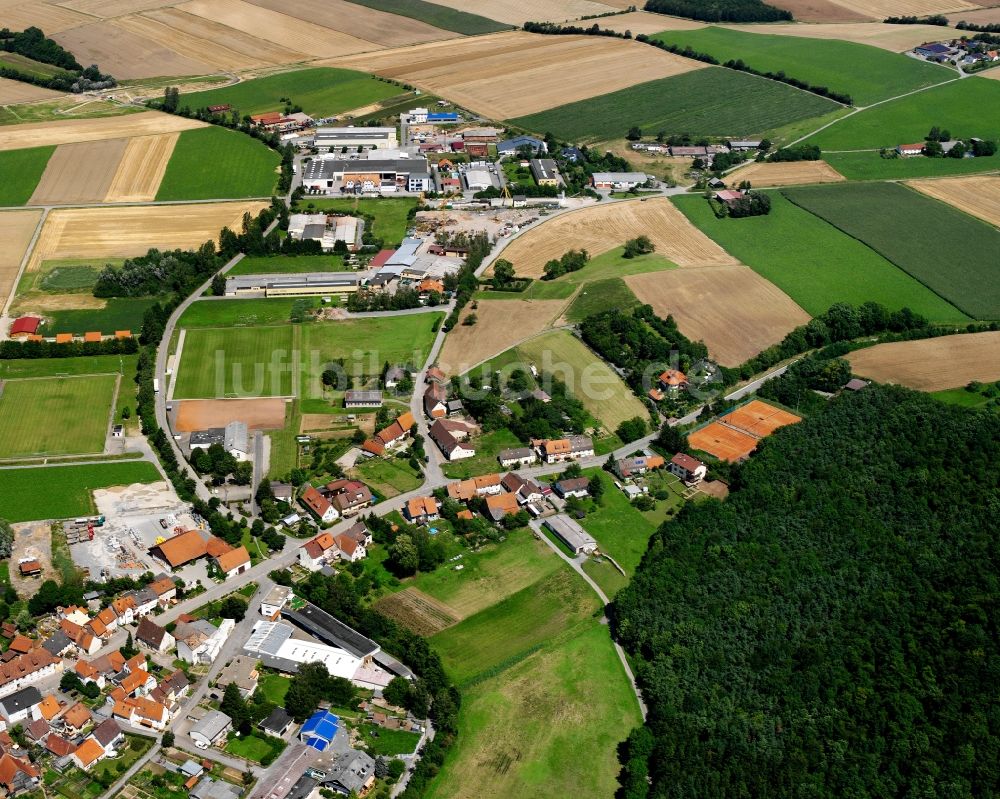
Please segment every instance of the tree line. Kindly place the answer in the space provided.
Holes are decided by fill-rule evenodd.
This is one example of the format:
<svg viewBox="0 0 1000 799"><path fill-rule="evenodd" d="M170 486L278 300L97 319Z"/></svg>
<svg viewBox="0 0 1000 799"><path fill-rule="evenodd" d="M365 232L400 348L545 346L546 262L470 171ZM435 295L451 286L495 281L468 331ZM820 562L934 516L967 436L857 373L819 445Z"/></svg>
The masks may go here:
<svg viewBox="0 0 1000 799"><path fill-rule="evenodd" d="M97 64L84 68L72 54L52 39L47 37L41 29L31 26L20 32L15 32L5 27L0 30L0 50L15 53L38 62L51 65L65 71L51 76L26 72L9 65L0 66L0 76L56 90L78 93L88 90L114 87L117 83L112 76L101 73Z"/></svg>
<svg viewBox="0 0 1000 799"><path fill-rule="evenodd" d="M794 18L790 11L773 6L758 0L647 0L643 10L651 12L683 17L708 22L773 22L790 21Z"/></svg>

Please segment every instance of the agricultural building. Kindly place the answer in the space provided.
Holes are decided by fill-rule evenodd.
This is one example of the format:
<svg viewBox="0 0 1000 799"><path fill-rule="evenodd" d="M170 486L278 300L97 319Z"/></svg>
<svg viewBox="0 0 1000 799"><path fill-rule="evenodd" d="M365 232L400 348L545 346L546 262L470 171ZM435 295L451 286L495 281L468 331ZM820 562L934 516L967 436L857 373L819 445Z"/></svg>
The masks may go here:
<svg viewBox="0 0 1000 799"><path fill-rule="evenodd" d="M344 296L357 292L360 284L359 278L353 273L326 272L321 273L245 275L226 278L226 287L225 292L227 296L301 297L330 296Z"/></svg>
<svg viewBox="0 0 1000 799"><path fill-rule="evenodd" d="M470 426L462 422L446 420L439 418L430 427L429 434L445 456L450 461L474 457L476 449L464 443L472 433Z"/></svg>
<svg viewBox="0 0 1000 799"><path fill-rule="evenodd" d="M208 550L207 541L198 530L189 530L157 544L150 548L150 553L165 562L173 568L178 568L207 554Z"/></svg>
<svg viewBox="0 0 1000 799"><path fill-rule="evenodd" d="M382 391L378 390L347 390L345 394L344 404L345 408L374 408L381 407L383 403Z"/></svg>
<svg viewBox="0 0 1000 799"><path fill-rule="evenodd" d="M208 449L214 444L218 444L238 461L248 460L249 454L249 437L247 423L235 421L229 423L223 428L212 428L192 433L189 440L189 446L192 452L197 449Z"/></svg>
<svg viewBox="0 0 1000 799"><path fill-rule="evenodd" d="M315 133L314 146L321 150L333 151L343 147L352 148L393 149L398 147L397 133L395 128L389 127L319 127Z"/></svg>
<svg viewBox="0 0 1000 799"><path fill-rule="evenodd" d="M218 555L214 559L220 570L224 574L226 579L229 579L245 572L250 568L251 562L249 553L245 546L241 546L232 548Z"/></svg>
<svg viewBox="0 0 1000 799"><path fill-rule="evenodd" d="M685 453L676 453L670 461L670 469L671 473L678 477L687 485L695 485L703 480L707 473L707 466L699 460Z"/></svg>
<svg viewBox="0 0 1000 799"><path fill-rule="evenodd" d="M761 144L761 140L734 140L728 142L729 149L732 151L749 151L759 149Z"/></svg>
<svg viewBox="0 0 1000 799"><path fill-rule="evenodd" d="M583 554L593 554L597 548L597 542L578 524L565 514L558 514L545 520L544 525L570 548L576 555Z"/></svg>
<svg viewBox="0 0 1000 799"><path fill-rule="evenodd" d="M559 172L555 161L551 159L530 159L530 170L538 186L558 186L560 182Z"/></svg>
<svg viewBox="0 0 1000 799"><path fill-rule="evenodd" d="M924 141L919 143L907 144L900 144L895 148L897 153L902 156L918 156L922 154L925 145Z"/></svg>
<svg viewBox="0 0 1000 799"><path fill-rule="evenodd" d="M592 176L592 180L594 188L602 189L621 190L628 190L641 185L647 182L648 178L645 173L635 172L622 173L606 172L595 172Z"/></svg>
<svg viewBox="0 0 1000 799"><path fill-rule="evenodd" d="M41 321L40 317L29 316L25 316L17 319L12 323L9 332L11 338L18 338L25 337L36 334Z"/></svg>

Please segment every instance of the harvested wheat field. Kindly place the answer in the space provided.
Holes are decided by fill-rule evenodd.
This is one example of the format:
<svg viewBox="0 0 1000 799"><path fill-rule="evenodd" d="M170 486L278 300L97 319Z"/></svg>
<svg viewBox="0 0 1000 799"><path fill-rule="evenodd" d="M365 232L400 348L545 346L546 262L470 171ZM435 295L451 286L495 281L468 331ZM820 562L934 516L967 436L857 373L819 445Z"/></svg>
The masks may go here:
<svg viewBox="0 0 1000 799"><path fill-rule="evenodd" d="M128 140L120 162L106 193L105 202L146 202L154 200L168 163L180 134L175 132L150 136L135 137Z"/></svg>
<svg viewBox="0 0 1000 799"><path fill-rule="evenodd" d="M985 382L1000 380L1000 332L954 335L922 340L881 344L845 355L856 374L881 382L899 384L923 391L935 391L960 387L974 380Z"/></svg>
<svg viewBox="0 0 1000 799"><path fill-rule="evenodd" d="M460 323L448 333L438 360L439 367L451 376L460 374L548 328L561 313L566 304L566 300L490 300L479 302L476 310L466 309L462 316L463 320L473 313L477 316L477 324L469 326Z"/></svg>
<svg viewBox="0 0 1000 799"><path fill-rule="evenodd" d="M964 212L977 217L992 225L1000 227L1000 176L991 175L929 180L920 180L910 181L908 185L929 196L947 203Z"/></svg>
<svg viewBox="0 0 1000 799"><path fill-rule="evenodd" d="M280 398L208 400L192 400L174 401L177 408L174 429L180 432L187 432L225 426L233 421L244 421L252 430L270 430L283 428L287 404L285 400Z"/></svg>
<svg viewBox="0 0 1000 799"><path fill-rule="evenodd" d="M202 75L212 71L212 67L203 61L184 56L162 45L154 39L131 32L117 26L108 21L100 21L65 31L52 37L61 45L72 52L82 64L99 64L102 69L120 79L129 79L168 76Z"/></svg>
<svg viewBox="0 0 1000 799"><path fill-rule="evenodd" d="M115 20L115 25L154 39L185 56L210 63L217 69L239 70L306 60L308 56L300 51L289 49L207 19L172 8L164 8Z"/></svg>
<svg viewBox="0 0 1000 799"><path fill-rule="evenodd" d="M436 4L485 17L511 25L520 26L527 21L554 21L558 22L577 19L583 16L607 13L616 10L612 6L587 0L511 0L436 0Z"/></svg>
<svg viewBox="0 0 1000 799"><path fill-rule="evenodd" d="M330 57L367 51L379 47L373 43L290 16L253 5L242 0L192 0L177 6L179 10L217 22L234 29L252 35L265 34L268 40L274 44L294 50L301 51L315 57Z"/></svg>
<svg viewBox="0 0 1000 799"><path fill-rule="evenodd" d="M964 21L979 25L996 24L1000 23L1000 7L990 7L962 13L960 16L955 17L956 21Z"/></svg>
<svg viewBox="0 0 1000 799"><path fill-rule="evenodd" d="M414 85L449 98L456 103L493 118L509 118L539 112L557 106L629 87L636 84L704 68L705 64L635 42L614 38L579 36L549 36L518 32L507 32L369 54L359 57L332 60L324 63L366 71Z"/></svg>
<svg viewBox="0 0 1000 799"><path fill-rule="evenodd" d="M718 422L713 422L704 427L688 434L688 441L691 448L712 455L720 460L732 463L746 458L757 447L758 439L741 431L727 426Z"/></svg>
<svg viewBox="0 0 1000 799"><path fill-rule="evenodd" d="M675 17L641 11L636 11L594 20L603 29L608 29L623 33L628 30L635 36L641 34L651 35L667 31L692 30L705 27L706 23Z"/></svg>
<svg viewBox="0 0 1000 799"><path fill-rule="evenodd" d="M127 147L127 139L107 139L59 145L51 157L29 201L30 205L40 205L103 202Z"/></svg>
<svg viewBox="0 0 1000 799"><path fill-rule="evenodd" d="M454 610L444 603L414 587L408 587L402 591L379 599L375 604L375 608L384 615L396 621L412 631L423 636L430 636L457 623L460 619Z"/></svg>
<svg viewBox="0 0 1000 799"><path fill-rule="evenodd" d="M846 180L843 176L823 160L816 161L782 162L752 162L747 167L739 169L729 175L728 179L731 185L744 180L749 181L755 187L769 187L838 182Z"/></svg>
<svg viewBox="0 0 1000 799"><path fill-rule="evenodd" d="M626 284L641 302L650 304L659 316L673 315L683 333L693 340L703 340L713 359L726 366L736 366L780 340L795 327L809 321L810 316L777 287L747 267L741 265L717 268L674 270L625 277Z"/></svg>
<svg viewBox="0 0 1000 799"><path fill-rule="evenodd" d="M297 0L293 4L282 0L247 0L253 4L371 42L380 47L393 47L459 37L458 33L437 28L419 20L377 10L343 0Z"/></svg>
<svg viewBox="0 0 1000 799"><path fill-rule="evenodd" d="M39 27L49 36L94 21L91 17L68 8L61 7L53 3L33 2L25 2L25 0L16 0L12 2L0 4L0 27L6 27L16 31L32 26Z"/></svg>
<svg viewBox="0 0 1000 799"><path fill-rule="evenodd" d="M792 12L794 19L800 22L820 22L831 23L858 22L872 19L867 15L847 8L831 0L776 0L773 5Z"/></svg>
<svg viewBox="0 0 1000 799"><path fill-rule="evenodd" d="M21 262L42 215L42 210L18 210L0 212L0 240L4 246L0 248L0 310L1 312L16 283Z"/></svg>
<svg viewBox="0 0 1000 799"><path fill-rule="evenodd" d="M896 25L877 22L805 24L772 23L755 25L725 25L725 27L752 33L795 36L810 38L842 40L864 44L895 52L902 52L925 42L956 37L962 33L953 28L924 25Z"/></svg>
<svg viewBox="0 0 1000 799"><path fill-rule="evenodd" d="M260 201L243 201L181 205L138 206L56 209L49 214L28 265L28 271L34 271L46 260L52 259L112 256L126 257L144 254L151 248L169 249L197 247L209 239L216 239L222 227L229 226L235 229L240 225L244 212L255 214L268 205Z"/></svg>
<svg viewBox="0 0 1000 799"><path fill-rule="evenodd" d="M963 11L977 8L980 6L960 0L835 0L836 4L874 20L882 20L890 16L922 16L947 12Z"/></svg>
<svg viewBox="0 0 1000 799"><path fill-rule="evenodd" d="M781 427L801 422L801 417L777 407L755 399L725 415L721 420L727 425L759 438L767 437Z"/></svg>
<svg viewBox="0 0 1000 799"><path fill-rule="evenodd" d="M0 78L0 105L25 103L62 96L63 93L19 81L4 78Z"/></svg>
<svg viewBox="0 0 1000 799"><path fill-rule="evenodd" d="M66 8L71 8L78 11L105 19L128 15L175 4L176 0L61 0L60 5Z"/></svg>
<svg viewBox="0 0 1000 799"><path fill-rule="evenodd" d="M0 141L0 150L7 150L99 140L124 138L181 131L205 127L207 123L153 111L120 116L77 120L61 120L50 122L5 126Z"/></svg>
<svg viewBox="0 0 1000 799"><path fill-rule="evenodd" d="M655 198L644 201L637 200L619 203L606 203L559 215L513 240L502 252L502 257L512 262L518 275L529 277L541 277L545 262L561 256L570 249L585 249L593 256L623 245L625 241L641 234L648 235L656 246L656 253L683 267L739 265L738 261L691 224L683 214L666 198Z"/></svg>

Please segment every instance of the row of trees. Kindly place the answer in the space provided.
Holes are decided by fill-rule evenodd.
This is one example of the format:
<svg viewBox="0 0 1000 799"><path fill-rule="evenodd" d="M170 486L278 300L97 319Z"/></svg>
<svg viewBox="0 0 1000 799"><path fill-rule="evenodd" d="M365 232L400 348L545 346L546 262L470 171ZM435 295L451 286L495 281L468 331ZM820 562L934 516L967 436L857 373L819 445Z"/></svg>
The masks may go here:
<svg viewBox="0 0 1000 799"><path fill-rule="evenodd" d="M479 282L475 273L492 248L492 243L486 232L478 232L470 235L464 234L455 237L454 243L466 246L470 249L463 264L457 274L450 274L446 276L444 283L446 290L455 291L455 307L444 322L443 329L448 332L457 325L462 310L479 288Z"/></svg>
<svg viewBox="0 0 1000 799"><path fill-rule="evenodd" d="M726 22L769 22L790 21L794 18L790 11L770 5L759 0L647 0L644 9L651 12L684 17L713 23Z"/></svg>
<svg viewBox="0 0 1000 799"><path fill-rule="evenodd" d="M0 76L57 90L78 93L87 90L109 88L117 85L113 76L102 74L96 64L84 68L72 54L52 39L46 37L41 29L32 26L18 33L6 28L0 29L0 50L19 54L35 61L54 66L65 71L50 75L19 70L16 66L6 65L0 67Z"/></svg>
<svg viewBox="0 0 1000 799"><path fill-rule="evenodd" d="M582 269L591 258L585 249L578 250L570 250L563 254L560 258L550 260L543 266L543 280L551 280Z"/></svg>
<svg viewBox="0 0 1000 799"><path fill-rule="evenodd" d="M140 344L136 337L120 339L112 338L96 342L75 341L63 344L47 341L26 341L6 340L0 343L0 360L55 358L62 358L103 355L130 355L138 352Z"/></svg>

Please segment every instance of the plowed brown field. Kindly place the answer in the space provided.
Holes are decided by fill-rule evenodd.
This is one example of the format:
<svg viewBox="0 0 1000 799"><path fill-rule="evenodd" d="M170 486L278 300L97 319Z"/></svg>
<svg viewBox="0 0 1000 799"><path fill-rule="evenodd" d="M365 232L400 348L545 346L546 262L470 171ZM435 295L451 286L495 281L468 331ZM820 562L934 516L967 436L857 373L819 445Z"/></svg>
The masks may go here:
<svg viewBox="0 0 1000 799"><path fill-rule="evenodd" d="M445 96L457 103L494 118L508 118L528 114L624 88L643 82L704 68L704 64L632 41L584 36L548 36L519 32L510 32L428 44L340 59L332 59L324 63L372 72L385 77L396 79Z"/></svg>
<svg viewBox="0 0 1000 799"><path fill-rule="evenodd" d="M174 147L180 134L175 132L150 136L136 137L129 139L116 172L111 181L104 199L108 202L144 202L154 200Z"/></svg>
<svg viewBox="0 0 1000 799"><path fill-rule="evenodd" d="M58 146L50 159L28 204L38 205L103 202L127 147L127 139L108 139L103 140L65 144Z"/></svg>
<svg viewBox="0 0 1000 799"><path fill-rule="evenodd" d="M1000 176L978 176L974 177L951 178L935 180L918 180L909 182L910 186L929 196L947 203L990 224L1000 227Z"/></svg>
<svg viewBox="0 0 1000 799"><path fill-rule="evenodd" d="M888 343L856 351L847 356L855 373L881 382L896 383L926 392L961 387L974 380L986 382L1000 380L1000 331L971 334L955 335L915 341Z"/></svg>
<svg viewBox="0 0 1000 799"><path fill-rule="evenodd" d="M42 214L42 210L16 210L0 212L0 241L3 245L0 249L0 310L1 312L16 283L21 261L30 242Z"/></svg>
<svg viewBox="0 0 1000 799"><path fill-rule="evenodd" d="M512 262L518 275L537 277L542 276L544 264L571 249L585 249L594 256L623 245L625 241L641 234L648 235L656 246L656 252L683 267L738 265L738 261L690 223L684 215L666 198L654 198L644 201L638 200L614 204L604 203L581 210L563 214L520 236L502 251L502 257Z"/></svg>
<svg viewBox="0 0 1000 799"><path fill-rule="evenodd" d="M78 120L62 120L50 122L5 126L0 141L0 150L8 150L49 145L59 145L68 143L122 138L180 131L204 127L206 123L154 111L121 116Z"/></svg>
<svg viewBox="0 0 1000 799"><path fill-rule="evenodd" d="M776 0L772 4L778 7L792 12L794 19L800 22L814 22L829 23L856 22L872 19L869 15L857 12L830 0Z"/></svg>
<svg viewBox="0 0 1000 799"><path fill-rule="evenodd" d="M436 4L475 14L512 25L520 26L527 21L563 21L576 19L586 15L602 14L615 10L612 6L586 0L545 0L541 3L536 0L437 0Z"/></svg>
<svg viewBox="0 0 1000 799"><path fill-rule="evenodd" d="M844 181L845 177L824 161L800 161L798 162L754 162L730 174L728 178L731 184L746 180L751 182L754 187L766 187L836 182Z"/></svg>
<svg viewBox="0 0 1000 799"><path fill-rule="evenodd" d="M375 607L383 614L393 619L419 635L430 636L458 622L460 618L450 607L416 588L410 587L397 593L381 598L375 603Z"/></svg>
<svg viewBox="0 0 1000 799"><path fill-rule="evenodd" d="M641 302L650 304L660 316L673 315L681 331L692 340L703 340L713 359L726 366L736 366L769 346L778 342L795 327L809 321L810 317L781 290L749 268L741 265L717 268L675 270L627 276L624 280Z"/></svg>
<svg viewBox="0 0 1000 799"><path fill-rule="evenodd" d="M14 104L30 102L37 100L59 97L63 93L19 81L4 78L0 78L0 105Z"/></svg>
<svg viewBox="0 0 1000 799"><path fill-rule="evenodd" d="M187 432L225 426L232 421L244 421L252 430L266 430L283 428L287 403L281 398L265 398L260 399L208 400L185 400L175 402L178 406L175 429L181 432Z"/></svg>

